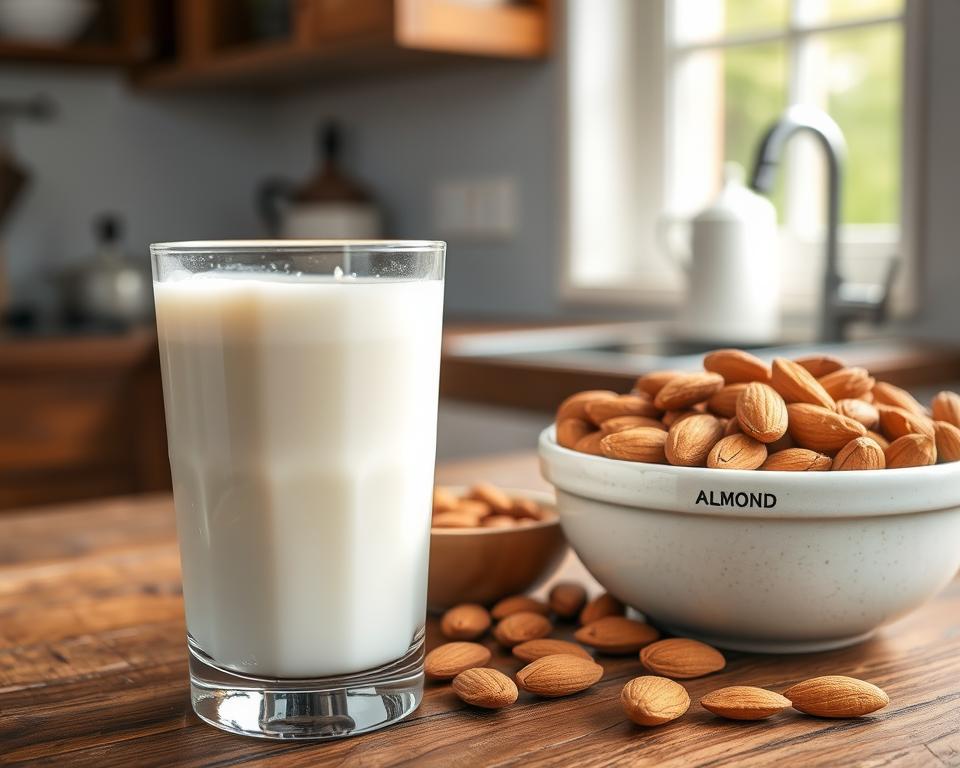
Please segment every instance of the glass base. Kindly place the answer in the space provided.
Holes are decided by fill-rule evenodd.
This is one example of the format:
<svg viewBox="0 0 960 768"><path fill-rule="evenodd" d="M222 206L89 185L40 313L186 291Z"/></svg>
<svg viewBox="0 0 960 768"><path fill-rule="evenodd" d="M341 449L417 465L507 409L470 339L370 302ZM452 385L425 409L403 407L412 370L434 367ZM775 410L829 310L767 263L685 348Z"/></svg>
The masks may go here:
<svg viewBox="0 0 960 768"><path fill-rule="evenodd" d="M335 739L376 730L403 719L419 706L423 692L424 632L420 630L404 657L388 665L345 676L311 679L283 680L250 677L218 667L188 635L192 707L201 719L216 727L235 734L264 738L285 739Z"/></svg>

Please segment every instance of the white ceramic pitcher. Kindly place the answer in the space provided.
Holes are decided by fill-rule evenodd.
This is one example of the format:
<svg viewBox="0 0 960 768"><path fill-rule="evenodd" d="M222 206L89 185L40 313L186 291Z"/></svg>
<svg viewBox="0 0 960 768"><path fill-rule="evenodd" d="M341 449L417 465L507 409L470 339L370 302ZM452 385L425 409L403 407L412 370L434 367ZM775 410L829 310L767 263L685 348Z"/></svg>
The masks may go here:
<svg viewBox="0 0 960 768"><path fill-rule="evenodd" d="M776 213L773 203L748 189L743 182L743 168L731 162L725 166L724 185L715 201L689 221L663 219L659 238L667 253L684 268L688 278L687 293L680 319L680 333L684 338L727 344L759 344L777 341L780 328L780 289ZM681 238L676 231L681 225L687 229L686 237Z"/></svg>

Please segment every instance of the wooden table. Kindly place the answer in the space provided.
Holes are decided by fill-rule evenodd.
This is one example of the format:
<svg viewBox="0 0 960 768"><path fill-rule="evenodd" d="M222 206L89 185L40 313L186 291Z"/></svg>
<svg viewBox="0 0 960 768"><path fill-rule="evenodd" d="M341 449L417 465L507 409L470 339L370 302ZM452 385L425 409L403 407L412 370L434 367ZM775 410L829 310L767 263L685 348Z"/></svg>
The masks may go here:
<svg viewBox="0 0 960 768"><path fill-rule="evenodd" d="M564 699L544 702L524 693L516 705L496 713L476 710L459 703L446 684L429 684L423 705L406 721L373 734L329 743L278 743L234 737L203 724L190 712L179 571L171 503L167 496L131 498L8 514L0 518L0 765L115 766L259 766L398 765L423 766L665 765L758 766L781 765L960 766L960 581L919 612L881 631L875 639L851 649L805 656L775 657L731 653L725 672L686 684L694 702L709 690L730 684L756 684L780 690L803 678L826 673L849 674L878 683L889 693L892 703L886 710L856 721L821 720L789 712L767 723L735 723L714 718L695 703L681 720L658 729L640 729L624 719L617 697L624 682L643 672L636 658L601 658L606 677L590 691ZM516 486L542 486L533 457L524 455L443 467L440 479L452 483L484 478ZM494 665L511 673L519 667L508 655L496 652ZM427 631L429 648L439 642L434 620Z"/></svg>

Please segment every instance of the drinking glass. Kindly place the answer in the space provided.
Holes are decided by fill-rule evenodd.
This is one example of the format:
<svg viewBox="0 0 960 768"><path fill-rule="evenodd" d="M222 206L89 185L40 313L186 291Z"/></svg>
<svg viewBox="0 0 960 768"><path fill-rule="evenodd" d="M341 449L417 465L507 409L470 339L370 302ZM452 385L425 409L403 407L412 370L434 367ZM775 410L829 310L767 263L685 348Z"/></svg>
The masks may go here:
<svg viewBox="0 0 960 768"><path fill-rule="evenodd" d="M424 626L439 373L445 243L426 241L213 241L154 244L151 249L166 419L183 578L192 703L197 715L212 725L241 735L279 738L332 738L374 730L412 713L422 698Z"/></svg>

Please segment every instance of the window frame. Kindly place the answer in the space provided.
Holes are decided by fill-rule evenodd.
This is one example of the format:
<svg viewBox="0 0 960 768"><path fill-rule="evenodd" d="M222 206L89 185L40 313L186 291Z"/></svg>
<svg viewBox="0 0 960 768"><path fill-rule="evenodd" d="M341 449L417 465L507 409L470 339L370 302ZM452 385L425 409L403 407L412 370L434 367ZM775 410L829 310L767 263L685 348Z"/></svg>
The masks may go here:
<svg viewBox="0 0 960 768"><path fill-rule="evenodd" d="M876 266L880 250L899 253L901 263L892 303L894 315L907 316L917 310L917 288L922 244L918 216L920 210L924 156L921 141L925 103L923 41L925 22L924 4L905 0L904 13L812 24L798 24L795 0L790 0L790 16L787 28L774 31L733 35L722 39L669 44L673 5L672 0L652 0L642 3L647 22L660 30L660 65L639 76L647 83L646 92L657 90L649 84L653 78L661 77L660 146L648 148L648 159L659 162L659 191L664 206L669 196L669 144L674 60L691 52L778 41L789 41L788 100L797 92L797 40L811 35L874 26L898 21L903 25L900 219L899 238L878 239L884 225L846 225L840 232L841 260L846 267ZM562 261L558 291L561 302L569 306L638 307L658 311L677 308L684 297L684 281L679 273L672 280L661 271L666 257L648 242L640 263L660 266L661 274L652 279L631 276L606 282L586 282L575 277L576 256L573 252L572 213L574 206L572 184L573 145L571 49L576 31L572 27L569 6L558 15L563 35L560 53L562 77L561 183L563 188L561 248ZM786 315L808 315L819 303L820 274L810 281L813 290L785 291L782 298ZM815 260L823 243L789 235L787 227L781 226L784 241L790 240L790 263Z"/></svg>

